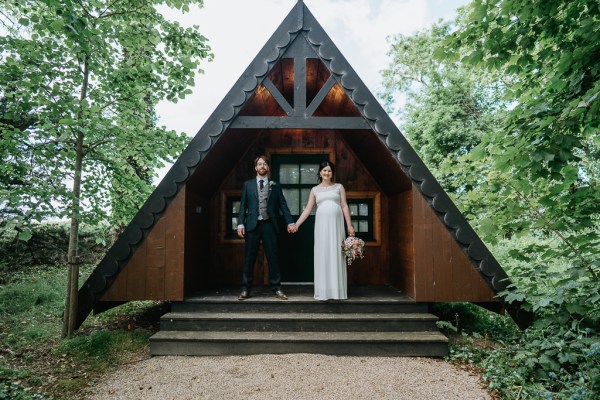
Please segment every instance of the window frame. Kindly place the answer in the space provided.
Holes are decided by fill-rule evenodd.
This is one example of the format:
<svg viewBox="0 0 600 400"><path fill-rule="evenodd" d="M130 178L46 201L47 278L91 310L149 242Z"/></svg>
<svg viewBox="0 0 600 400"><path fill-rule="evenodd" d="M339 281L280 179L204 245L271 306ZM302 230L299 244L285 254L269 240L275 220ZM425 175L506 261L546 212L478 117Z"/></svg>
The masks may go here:
<svg viewBox="0 0 600 400"><path fill-rule="evenodd" d="M372 210L371 214L372 226L372 238L364 241L366 246L381 246L381 196L380 192L368 191L346 191L346 199L349 206L351 200L353 202L372 202Z"/></svg>
<svg viewBox="0 0 600 400"><path fill-rule="evenodd" d="M369 198L347 198L347 203L349 207L351 214L351 205L357 205L358 214L354 215L350 214L351 219L355 230L356 236L362 239L366 242L370 241L374 241L374 220L373 216L374 212L373 199ZM365 216L360 215L360 204L366 204L368 208L369 213ZM368 225L368 230L364 232L359 231L360 223L362 221L366 221Z"/></svg>
<svg viewBox="0 0 600 400"><path fill-rule="evenodd" d="M219 243L235 243L242 244L244 243L244 239L237 236L237 229L235 232L229 229L233 215L231 208L232 201L241 200L242 190L225 190L221 192L221 200L220 198L221 207L219 233Z"/></svg>

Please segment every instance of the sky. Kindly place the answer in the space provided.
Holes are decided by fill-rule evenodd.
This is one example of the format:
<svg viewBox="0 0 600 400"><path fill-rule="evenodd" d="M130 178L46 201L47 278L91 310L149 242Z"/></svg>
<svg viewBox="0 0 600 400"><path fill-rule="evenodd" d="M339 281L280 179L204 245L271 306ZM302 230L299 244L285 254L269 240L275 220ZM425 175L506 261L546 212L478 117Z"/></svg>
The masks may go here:
<svg viewBox="0 0 600 400"><path fill-rule="evenodd" d="M213 62L205 62L200 66L205 72L197 77L193 93L177 103L161 102L158 106L158 124L191 136L195 135L296 3L298 0L205 0L203 9L193 8L189 13L181 15L166 9L160 9L168 19L178 20L184 26L198 25L201 33L208 38L214 57ZM399 34L408 35L427 28L440 19L449 20L454 18L457 8L470 2L466 0L308 0L304 2L365 84L375 94L381 89L381 70L387 67L389 61L386 55L389 45L386 39L389 35Z"/></svg>

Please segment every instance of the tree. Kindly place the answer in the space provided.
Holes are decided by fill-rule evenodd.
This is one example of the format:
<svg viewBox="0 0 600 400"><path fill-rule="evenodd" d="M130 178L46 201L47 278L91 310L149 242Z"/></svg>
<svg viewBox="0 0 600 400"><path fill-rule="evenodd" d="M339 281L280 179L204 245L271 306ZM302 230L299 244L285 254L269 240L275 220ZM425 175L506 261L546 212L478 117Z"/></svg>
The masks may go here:
<svg viewBox="0 0 600 400"><path fill-rule="evenodd" d="M0 39L2 53L0 82L2 105L6 111L1 118L0 152L9 161L0 167L0 175L8 177L8 187L3 189L3 209L16 211L5 225L19 230L21 239L28 239L27 226L32 221L52 217L68 217L71 222L68 256L69 272L64 334L70 336L74 330L78 283L78 232L80 222L99 223L112 211L118 215L116 223L122 223L150 189L149 174L158 166L173 159L186 143L185 137L157 125L153 107L162 99L174 101L189 94L201 61L212 57L206 39L195 28L186 28L166 19L155 7L164 5L186 12L191 4L202 6L202 0L111 1L107 0L23 0L3 4L0 9L7 35Z"/></svg>
<svg viewBox="0 0 600 400"><path fill-rule="evenodd" d="M520 290L507 295L508 302L515 298L528 300L537 316L534 327L527 333L515 357L527 359L528 367L538 373L555 374L559 371L592 390L600 385L598 363L590 361L599 344L600 308L599 280L600 266L600 193L597 186L600 173L600 2L589 0L529 2L492 0L473 1L457 21L457 28L444 43L446 58L501 75L512 81L504 97L511 105L504 127L483 137L481 144L470 153L470 160L487 166L485 180L488 197L493 197L486 224L494 229L479 230L490 243L505 235L530 235L534 240L527 247L515 249L511 254L514 260L523 262L525 266L511 270ZM557 382L553 390L569 392Z"/></svg>
<svg viewBox="0 0 600 400"><path fill-rule="evenodd" d="M487 74L476 73L455 61L435 58L451 29L450 23L442 23L411 36L398 35L390 38L391 48L388 54L393 58L388 68L382 71L385 89L383 96L389 109L400 95L405 96L406 100L404 107L400 112L402 123L401 129L423 160L431 169L433 173L447 191L456 195L472 188L473 184L471 177L464 179L469 172L469 167L462 162L460 168L450 168L459 162L460 157L468 153L479 143L483 135L497 128L502 120L504 104L501 100L503 85L495 81Z"/></svg>

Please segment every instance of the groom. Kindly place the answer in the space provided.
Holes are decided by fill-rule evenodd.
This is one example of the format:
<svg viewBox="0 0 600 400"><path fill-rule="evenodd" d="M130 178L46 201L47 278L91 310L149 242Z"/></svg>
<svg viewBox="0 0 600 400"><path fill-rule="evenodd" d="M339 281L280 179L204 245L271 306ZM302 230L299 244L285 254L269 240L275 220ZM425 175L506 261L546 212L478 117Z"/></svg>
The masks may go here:
<svg viewBox="0 0 600 400"><path fill-rule="evenodd" d="M249 298L252 287L255 261L257 257L260 242L262 241L269 267L269 281L270 287L273 292L273 296L281 300L289 299L281 290L277 241L279 230L277 222L278 211L280 211L288 225L288 233L294 233L295 225L280 186L268 178L269 164L266 156L260 156L255 159L256 178L246 181L243 186L237 229L238 236L245 238L245 261L243 271L243 284L242 291L237 300L244 300Z"/></svg>

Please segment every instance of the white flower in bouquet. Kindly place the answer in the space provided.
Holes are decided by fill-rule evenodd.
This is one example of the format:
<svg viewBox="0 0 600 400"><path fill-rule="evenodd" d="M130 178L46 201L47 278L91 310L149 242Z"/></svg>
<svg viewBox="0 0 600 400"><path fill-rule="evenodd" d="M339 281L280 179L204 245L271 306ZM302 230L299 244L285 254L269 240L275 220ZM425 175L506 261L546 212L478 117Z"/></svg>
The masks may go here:
<svg viewBox="0 0 600 400"><path fill-rule="evenodd" d="M353 236L349 236L343 241L342 246L342 250L344 255L346 259L347 265L350 266L355 259L360 258L360 259L364 258L364 241L361 239Z"/></svg>

